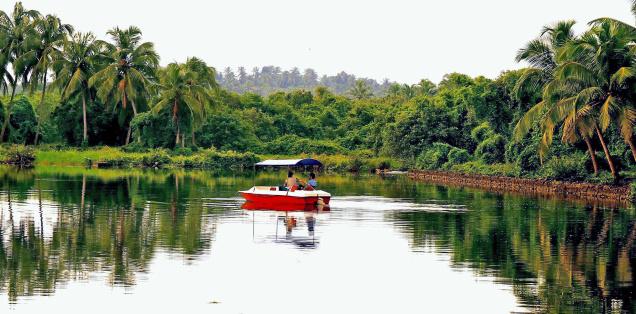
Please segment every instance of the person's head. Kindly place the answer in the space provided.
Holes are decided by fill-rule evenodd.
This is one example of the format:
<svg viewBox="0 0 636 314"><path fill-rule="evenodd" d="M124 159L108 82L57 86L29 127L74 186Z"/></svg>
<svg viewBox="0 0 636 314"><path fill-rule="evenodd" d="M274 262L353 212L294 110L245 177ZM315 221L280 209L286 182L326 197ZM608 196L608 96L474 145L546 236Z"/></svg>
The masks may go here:
<svg viewBox="0 0 636 314"><path fill-rule="evenodd" d="M292 176L294 175L293 171L289 170L291 171L288 171L288 178L294 177Z"/></svg>
<svg viewBox="0 0 636 314"><path fill-rule="evenodd" d="M316 177L315 173L311 172L309 175L310 179L315 179Z"/></svg>

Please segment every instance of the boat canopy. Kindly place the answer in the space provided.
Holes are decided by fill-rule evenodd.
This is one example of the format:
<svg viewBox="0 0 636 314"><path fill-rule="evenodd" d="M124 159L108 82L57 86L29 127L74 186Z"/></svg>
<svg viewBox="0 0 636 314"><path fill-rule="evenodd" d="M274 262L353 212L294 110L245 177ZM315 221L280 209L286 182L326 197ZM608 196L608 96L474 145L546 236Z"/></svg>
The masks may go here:
<svg viewBox="0 0 636 314"><path fill-rule="evenodd" d="M315 166L322 167L322 163L316 159L312 159L308 158L309 159L304 159L282 160L266 160L255 164L255 166L271 166L275 167L292 166Z"/></svg>

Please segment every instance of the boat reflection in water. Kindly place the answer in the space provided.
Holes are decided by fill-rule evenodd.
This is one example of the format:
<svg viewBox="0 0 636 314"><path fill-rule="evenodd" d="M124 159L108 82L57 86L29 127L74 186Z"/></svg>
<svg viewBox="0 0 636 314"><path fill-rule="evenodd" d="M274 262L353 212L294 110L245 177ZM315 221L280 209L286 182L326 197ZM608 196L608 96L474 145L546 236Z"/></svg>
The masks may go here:
<svg viewBox="0 0 636 314"><path fill-rule="evenodd" d="M308 205L302 206L290 204L282 204L276 205L247 201L240 207L247 211L251 212L253 228L253 238L256 238L255 232L256 226L256 215L264 214L269 215L274 214L276 219L275 230L274 235L269 235L265 237L271 240L275 243L292 244L302 249L312 249L316 248L319 242L315 233L317 218L318 217L329 212L330 208L326 205ZM279 229L284 226L285 232L285 236L279 236ZM301 230L305 230L306 227L306 235L302 234Z"/></svg>

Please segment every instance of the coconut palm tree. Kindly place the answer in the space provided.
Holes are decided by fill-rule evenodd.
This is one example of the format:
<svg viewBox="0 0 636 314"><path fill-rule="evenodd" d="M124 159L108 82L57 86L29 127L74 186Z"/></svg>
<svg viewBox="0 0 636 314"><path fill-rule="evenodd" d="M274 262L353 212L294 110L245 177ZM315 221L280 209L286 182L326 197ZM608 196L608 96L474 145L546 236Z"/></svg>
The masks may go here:
<svg viewBox="0 0 636 314"><path fill-rule="evenodd" d="M46 94L47 82L49 71L53 63L61 54L61 49L68 35L73 34L73 27L68 24L62 24L59 18L53 15L47 15L46 17L36 20L35 27L38 33L39 43L28 51L18 57L16 63L27 65L26 67L31 69L30 82L32 92L40 83L42 87L42 93L38 112L42 111L42 108ZM35 144L37 144L40 131L39 120L38 118L38 124L36 131Z"/></svg>
<svg viewBox="0 0 636 314"><path fill-rule="evenodd" d="M154 48L154 44L150 42L142 42L142 33L139 28L132 26L127 29L114 28L107 32L114 44L105 43L108 53L108 64L101 70L93 75L89 80L89 85L96 88L98 98L103 102L113 104L115 109L121 105L122 111L126 112L129 102L132 108L133 116L137 116L138 110L136 105L148 92L156 75L159 62L159 57ZM126 144L130 142L131 129L129 124Z"/></svg>
<svg viewBox="0 0 636 314"><path fill-rule="evenodd" d="M516 58L517 62L526 61L530 66L524 70L515 87L513 92L518 96L522 90L540 91L549 82L553 79L554 71L558 65L557 55L559 50L575 38L573 27L576 21L569 20L557 22L553 25L544 27L539 37L531 41L518 51Z"/></svg>
<svg viewBox="0 0 636 314"><path fill-rule="evenodd" d="M211 106L215 103L211 101L211 94L218 90L219 85L216 80L216 69L207 65L204 61L196 57L192 57L187 59L185 66L192 71L196 73L198 82L202 87L206 89L207 93L201 95L207 98L199 100L208 106L205 107ZM204 121L201 119L192 120L191 135L192 146L196 146L195 129L198 125L200 123Z"/></svg>
<svg viewBox="0 0 636 314"><path fill-rule="evenodd" d="M371 90L365 81L361 79L359 79L355 81L354 85L349 91L349 92L353 98L358 99L364 99L369 98L373 96L373 94Z"/></svg>
<svg viewBox="0 0 636 314"><path fill-rule="evenodd" d="M575 22L570 20L558 22L551 26L544 27L539 38L529 42L524 48L520 49L516 57L517 61L527 61L531 66L525 69L514 87L513 93L518 97L524 91L537 91L544 90L542 101L534 106L518 121L513 134L514 140L521 141L535 124L538 120L542 135L539 147L539 153L542 159L552 142L554 130L563 117L558 115L558 109L565 104L572 104L572 100L565 97L566 101L559 103L560 97L566 95L556 93L555 71L558 67L559 61L559 51L572 42L575 38L573 27ZM591 140L593 133L588 125L590 118L586 109L579 106L569 112L571 121L567 126L567 132L564 132L563 141L569 143L575 143L580 137L585 141L593 165L594 173L598 174L598 164Z"/></svg>
<svg viewBox="0 0 636 314"><path fill-rule="evenodd" d="M636 151L632 139L633 126L636 121L636 112L630 100L633 96L634 85L636 76L632 67L636 56L631 48L636 38L636 32L633 28L611 20L605 19L591 22L591 29L559 51L564 60L554 71L554 80L547 84L544 90L544 99L556 100L552 102L553 107L548 109L548 121L543 131L547 142L556 124L563 123L564 139L572 135L574 127L584 124L598 136L609 164L613 176L617 178L617 172L602 133L609 127L612 121L616 122L626 143L629 145L636 161Z"/></svg>
<svg viewBox="0 0 636 314"><path fill-rule="evenodd" d="M164 69L160 71L159 100L154 106L152 110L157 113L168 108L172 114L172 120L176 127L175 147L176 146L185 144L181 132L181 126L186 123L185 118L189 118L190 126L193 127L194 122L204 118L209 100L209 95L206 87L209 83L207 77L202 75L192 64L185 64L171 63Z"/></svg>
<svg viewBox="0 0 636 314"><path fill-rule="evenodd" d="M632 138L634 123L636 123L636 111L631 101L634 95L633 91L636 86L634 63L636 59L636 55L632 47L636 39L636 28L605 19L591 22L592 28L563 53L575 55L578 62L573 61L561 65L558 71L559 80L565 82L567 86L578 94L579 102L590 104L598 113L598 123L596 130L599 135L609 127L612 121L615 122L624 140L629 146L632 152L634 160L636 160L636 150ZM608 149L604 145L604 150Z"/></svg>
<svg viewBox="0 0 636 314"><path fill-rule="evenodd" d="M37 35L34 24L36 20L40 17L40 13L35 10L28 10L24 8L21 2L17 2L14 6L11 16L5 12L0 10L0 77L8 79L12 90L10 100L6 111L2 128L0 131L0 141L3 141L10 118L11 110L16 90L18 77L22 77L25 84L28 73L18 64L15 64L16 59L20 56L32 46L36 44ZM9 70L10 64L13 71L13 75L10 74Z"/></svg>
<svg viewBox="0 0 636 314"><path fill-rule="evenodd" d="M88 130L86 100L90 95L89 78L99 69L100 61L102 57L103 47L92 33L75 33L70 40L65 41L64 48L61 52L60 57L53 62L53 69L55 73L55 80L52 85L60 89L62 100L66 100L73 96L79 95L82 101L83 127L83 143L88 144Z"/></svg>

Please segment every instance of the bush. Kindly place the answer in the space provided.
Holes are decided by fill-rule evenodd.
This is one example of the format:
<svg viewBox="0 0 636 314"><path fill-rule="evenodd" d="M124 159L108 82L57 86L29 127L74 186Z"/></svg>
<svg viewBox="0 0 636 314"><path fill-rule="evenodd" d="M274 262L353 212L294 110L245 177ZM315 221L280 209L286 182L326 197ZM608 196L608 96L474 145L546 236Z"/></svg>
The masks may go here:
<svg viewBox="0 0 636 314"><path fill-rule="evenodd" d="M30 144L34 143L37 123L35 113L31 104L26 97L21 97L15 101L11 108L11 114L9 126L9 142L17 144Z"/></svg>
<svg viewBox="0 0 636 314"><path fill-rule="evenodd" d="M232 151L221 152L209 149L202 151L200 154L189 156L195 160L201 161L204 163L198 167L224 170L225 169L242 169L252 167L259 159L254 153L240 153Z"/></svg>
<svg viewBox="0 0 636 314"><path fill-rule="evenodd" d="M469 161L470 161L471 157L469 153L464 149L453 147L449 152L447 156L447 162L442 166L447 169L453 166L454 165L465 163Z"/></svg>
<svg viewBox="0 0 636 314"><path fill-rule="evenodd" d="M442 165L448 161L448 155L450 151L453 147L445 143L434 143L431 147L423 152L418 158L416 164L417 168L422 169L426 169L430 170L434 169L438 169L442 167Z"/></svg>
<svg viewBox="0 0 636 314"><path fill-rule="evenodd" d="M385 170L391 169L392 168L392 164L391 160L387 159L382 159L377 164L376 169Z"/></svg>
<svg viewBox="0 0 636 314"><path fill-rule="evenodd" d="M513 163L525 174L536 174L536 170L542 167L539 155L537 142L527 139L519 143L510 142L506 145L505 160L509 163Z"/></svg>
<svg viewBox="0 0 636 314"><path fill-rule="evenodd" d="M26 168L33 167L35 159L35 154L32 148L20 145L16 145L11 147L6 154L7 156L5 162L8 164Z"/></svg>
<svg viewBox="0 0 636 314"><path fill-rule="evenodd" d="M143 167L156 168L160 168L166 165L170 164L171 160L170 157L166 151L161 149L158 149L144 155L141 160L141 164Z"/></svg>
<svg viewBox="0 0 636 314"><path fill-rule="evenodd" d="M352 157L354 158L349 159L348 168L347 166L347 171L354 172L358 172L362 169L363 165L363 161L356 157Z"/></svg>
<svg viewBox="0 0 636 314"><path fill-rule="evenodd" d="M221 150L233 150L240 151L253 150L261 144L247 121L243 120L239 117L229 113L224 112L209 116L196 133L196 141L201 147L208 148L215 148Z"/></svg>
<svg viewBox="0 0 636 314"><path fill-rule="evenodd" d="M471 161L466 163L452 166L451 171L463 173L487 175L504 176L516 177L520 176L520 172L519 168L514 165L509 163L495 164L490 165L481 163L480 161Z"/></svg>
<svg viewBox="0 0 636 314"><path fill-rule="evenodd" d="M343 147L331 141L325 140L317 140L302 138L296 135L289 134L279 137L265 145L265 153L286 155L309 154L337 154L346 151Z"/></svg>
<svg viewBox="0 0 636 314"><path fill-rule="evenodd" d="M488 164L492 164L499 163L504 161L504 157L506 145L506 141L504 137L498 134L495 134L481 142L477 147L475 151L475 155L478 159L484 163Z"/></svg>
<svg viewBox="0 0 636 314"><path fill-rule="evenodd" d="M483 122L483 123L474 128L471 132L471 136L475 142L480 143L487 139L488 138L494 135L494 132L488 122Z"/></svg>
<svg viewBox="0 0 636 314"><path fill-rule="evenodd" d="M553 157L547 161L541 170L542 177L543 176L550 179L565 180L582 180L586 178L587 172L585 165L587 159L585 155L581 153L578 153L573 155L560 157Z"/></svg>
<svg viewBox="0 0 636 314"><path fill-rule="evenodd" d="M632 202L636 202L636 182L632 182L630 185L630 199Z"/></svg>
<svg viewBox="0 0 636 314"><path fill-rule="evenodd" d="M604 171L599 171L598 175L590 174L588 174L586 181L589 182L597 184L613 184L615 181L614 177L612 176L610 172Z"/></svg>

